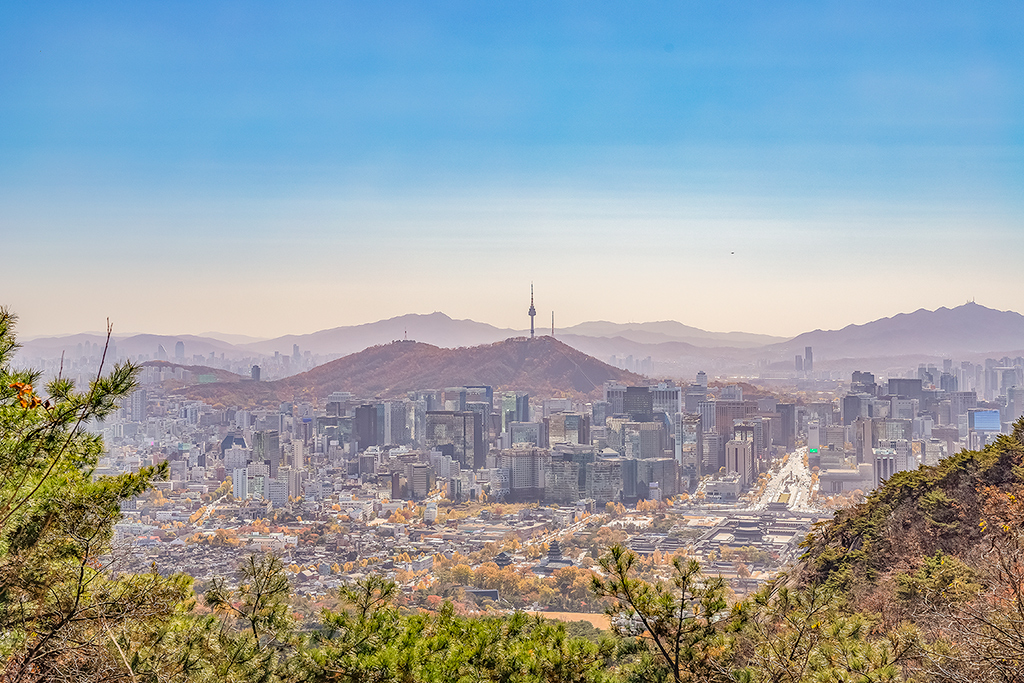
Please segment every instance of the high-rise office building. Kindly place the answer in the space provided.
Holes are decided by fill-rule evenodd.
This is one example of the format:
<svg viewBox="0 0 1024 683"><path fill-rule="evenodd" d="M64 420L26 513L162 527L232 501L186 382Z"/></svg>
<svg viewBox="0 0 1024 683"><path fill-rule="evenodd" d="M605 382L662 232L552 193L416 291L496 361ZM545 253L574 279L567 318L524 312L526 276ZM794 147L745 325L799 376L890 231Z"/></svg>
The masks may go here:
<svg viewBox="0 0 1024 683"><path fill-rule="evenodd" d="M134 422L146 422L148 415L148 396L145 389L138 389L129 396L127 408L127 419Z"/></svg>
<svg viewBox="0 0 1024 683"><path fill-rule="evenodd" d="M466 398L467 402L484 402L488 404L488 409L492 410L494 407L493 387L486 385L467 385L465 388L467 393Z"/></svg>
<svg viewBox="0 0 1024 683"><path fill-rule="evenodd" d="M688 413L695 413L699 412L699 404L707 400L707 389L698 384L692 384L687 387L684 396L684 411Z"/></svg>
<svg viewBox="0 0 1024 683"><path fill-rule="evenodd" d="M675 455L680 472L680 478L685 477L687 487L696 482L703 474L703 435L701 427L701 419L699 415L684 413L677 413L674 417L674 441Z"/></svg>
<svg viewBox="0 0 1024 683"><path fill-rule="evenodd" d="M355 408L353 424L353 437L358 451L363 451L370 446L378 445L377 437L378 433L377 425L378 413L376 406L371 404L363 404Z"/></svg>
<svg viewBox="0 0 1024 683"><path fill-rule="evenodd" d="M716 430L716 401L710 400L700 402L697 407L697 412L701 419L702 430L706 433Z"/></svg>
<svg viewBox="0 0 1024 683"><path fill-rule="evenodd" d="M653 412L661 412L671 416L683 410L683 392L682 388L666 382L662 382L648 388L652 396L652 408Z"/></svg>
<svg viewBox="0 0 1024 683"><path fill-rule="evenodd" d="M920 401L923 397L923 387L921 379L890 378L888 381L888 394L891 396L897 396L912 399L917 399Z"/></svg>
<svg viewBox="0 0 1024 683"><path fill-rule="evenodd" d="M528 422L530 417L529 412L529 394L522 392L506 392L502 397L502 416L503 420L502 427L505 432L509 431L509 425L513 422Z"/></svg>
<svg viewBox="0 0 1024 683"><path fill-rule="evenodd" d="M714 423L716 431L727 441L732 438L732 431L736 421L744 419L749 409L754 408L753 404L748 404L741 400L719 400L714 402L715 416Z"/></svg>
<svg viewBox="0 0 1024 683"><path fill-rule="evenodd" d="M605 426L606 421L612 414L610 410L610 404L605 401L593 401L591 404L591 422L592 426L599 427Z"/></svg>
<svg viewBox="0 0 1024 683"><path fill-rule="evenodd" d="M877 449L873 454L874 482L874 487L878 488L896 472L896 456L895 452L889 449Z"/></svg>
<svg viewBox="0 0 1024 683"><path fill-rule="evenodd" d="M866 418L870 417L870 407L872 398L871 394L863 393L852 393L844 396L841 403L842 421L842 425L851 425L859 418Z"/></svg>
<svg viewBox="0 0 1024 683"><path fill-rule="evenodd" d="M652 393L649 388L645 386L639 387L626 387L623 397L623 413L628 414L632 420L639 422L649 422L653 420L654 398Z"/></svg>
<svg viewBox="0 0 1024 683"><path fill-rule="evenodd" d="M1024 387L1012 386L1007 389L1006 419L1005 421L1012 424L1024 416Z"/></svg>
<svg viewBox="0 0 1024 683"><path fill-rule="evenodd" d="M601 458L586 466L586 496L595 500L595 504L600 508L609 502L619 502L622 486L621 458Z"/></svg>
<svg viewBox="0 0 1024 683"><path fill-rule="evenodd" d="M407 490L409 497L413 500L422 500L428 496L434 484L434 473L430 465L423 463L409 463L406 467L406 474Z"/></svg>
<svg viewBox="0 0 1024 683"><path fill-rule="evenodd" d="M662 457L667 447L667 436L663 423L659 422L631 422L625 422L622 429L623 453L627 458L644 459Z"/></svg>
<svg viewBox="0 0 1024 683"><path fill-rule="evenodd" d="M867 372L856 371L852 373L850 393L865 393L874 396L878 394L878 388L873 373Z"/></svg>
<svg viewBox="0 0 1024 683"><path fill-rule="evenodd" d="M269 469L270 478L276 478L281 459L280 434L275 430L264 430L253 433L252 460L257 463L265 463Z"/></svg>
<svg viewBox="0 0 1024 683"><path fill-rule="evenodd" d="M544 466L544 499L546 503L554 503L560 505L571 505L580 499L579 483L580 475L580 464L564 457L552 457Z"/></svg>
<svg viewBox="0 0 1024 683"><path fill-rule="evenodd" d="M248 480L248 470L245 468L235 468L232 472L232 495L235 500L244 500L249 497Z"/></svg>
<svg viewBox="0 0 1024 683"><path fill-rule="evenodd" d="M781 423L781 430L782 444L787 451L792 451L796 447L797 425L797 413L795 404L785 403L779 403L776 407L776 411L780 417Z"/></svg>
<svg viewBox="0 0 1024 683"><path fill-rule="evenodd" d="M968 411L977 408L977 393L974 391L959 391L948 394L948 398L950 402L951 423L955 423L957 416L966 415Z"/></svg>
<svg viewBox="0 0 1024 683"><path fill-rule="evenodd" d="M549 419L549 444L581 444L590 445L590 417L579 413L564 412L553 414Z"/></svg>
<svg viewBox="0 0 1024 683"><path fill-rule="evenodd" d="M289 491L289 486L287 481L281 481L274 479L266 479L264 486L264 498L272 504L274 508L284 507L288 503Z"/></svg>
<svg viewBox="0 0 1024 683"><path fill-rule="evenodd" d="M610 406L610 415L619 415L624 413L624 398L626 390L626 386L614 381L607 381L604 386L604 399Z"/></svg>
<svg viewBox="0 0 1024 683"><path fill-rule="evenodd" d="M871 421L873 425L873 443L877 445L878 443L899 440L912 441L913 437L913 421L909 419L885 418L878 418Z"/></svg>
<svg viewBox="0 0 1024 683"><path fill-rule="evenodd" d="M642 487L637 492L641 497L650 499L655 486L660 496L664 497L673 496L679 493L678 482L678 469L674 458L655 458L636 461L638 472L637 471L638 484L641 482L647 486L645 491Z"/></svg>
<svg viewBox="0 0 1024 683"><path fill-rule="evenodd" d="M809 452L812 454L819 452L822 445L822 428L820 424L816 419L808 424L807 435L807 444Z"/></svg>
<svg viewBox="0 0 1024 683"><path fill-rule="evenodd" d="M544 476L545 466L550 460L551 456L546 450L535 448L514 448L501 452L501 467L509 470L509 500L513 502L524 501L538 501L543 499L545 481Z"/></svg>
<svg viewBox="0 0 1024 683"><path fill-rule="evenodd" d="M737 473L740 477L741 487L747 488L753 480L755 472L753 449L753 441L745 439L734 439L727 442L725 446L725 466L727 473Z"/></svg>
<svg viewBox="0 0 1024 683"><path fill-rule="evenodd" d="M714 431L706 432L703 435L703 468L702 470L705 474L718 473L720 468L724 466L724 440L721 435Z"/></svg>
<svg viewBox="0 0 1024 683"><path fill-rule="evenodd" d="M541 442L541 424L534 422L514 422L509 425L509 441L511 445L520 444L528 444L539 447Z"/></svg>
<svg viewBox="0 0 1024 683"><path fill-rule="evenodd" d="M486 454L482 421L479 413L467 411L427 411L425 423L425 441L427 446L432 448L445 445L453 446L453 455L463 469L480 469L486 466Z"/></svg>

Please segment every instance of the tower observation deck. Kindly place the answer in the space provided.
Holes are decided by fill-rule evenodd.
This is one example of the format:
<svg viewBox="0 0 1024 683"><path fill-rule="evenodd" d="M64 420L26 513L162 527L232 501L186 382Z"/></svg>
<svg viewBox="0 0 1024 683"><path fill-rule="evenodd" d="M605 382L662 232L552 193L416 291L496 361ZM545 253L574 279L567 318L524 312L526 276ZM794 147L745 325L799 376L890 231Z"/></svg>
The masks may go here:
<svg viewBox="0 0 1024 683"><path fill-rule="evenodd" d="M534 339L535 333L535 328L534 324L535 322L536 310L534 304L534 298L533 285L531 282L531 301L528 313L530 317L530 337Z"/></svg>

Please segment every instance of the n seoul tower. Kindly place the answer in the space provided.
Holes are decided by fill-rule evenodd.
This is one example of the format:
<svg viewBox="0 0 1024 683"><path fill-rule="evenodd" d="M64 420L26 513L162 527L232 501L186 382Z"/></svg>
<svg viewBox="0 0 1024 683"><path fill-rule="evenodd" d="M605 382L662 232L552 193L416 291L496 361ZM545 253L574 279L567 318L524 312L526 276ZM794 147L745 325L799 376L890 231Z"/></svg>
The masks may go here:
<svg viewBox="0 0 1024 683"><path fill-rule="evenodd" d="M535 337L534 319L536 315L536 310L534 304L533 283L531 283L531 302L528 314L531 320L530 325L530 335L531 339Z"/></svg>

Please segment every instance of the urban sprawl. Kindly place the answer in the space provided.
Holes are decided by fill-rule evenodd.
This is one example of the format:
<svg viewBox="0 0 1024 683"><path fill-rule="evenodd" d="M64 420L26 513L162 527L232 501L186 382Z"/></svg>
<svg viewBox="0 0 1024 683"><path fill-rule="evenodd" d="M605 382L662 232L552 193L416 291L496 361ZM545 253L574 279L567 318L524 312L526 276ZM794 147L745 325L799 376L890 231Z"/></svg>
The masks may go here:
<svg viewBox="0 0 1024 683"><path fill-rule="evenodd" d="M90 427L105 438L106 450L95 477L168 462L170 476L125 506L115 532L124 572L157 566L161 572L186 572L201 581L231 574L240 558L257 550L281 553L299 592L315 596L373 571L397 580L409 595L451 597L453 586L479 605L596 612L581 576L614 541L628 545L655 572L677 554L695 558L742 595L797 557L809 525L858 500L896 472L932 464L963 449L978 449L993 440L1024 412L1024 358L1001 358L978 364L950 360L885 378L857 371L845 382L816 381L811 347L796 358L790 387L765 389L749 378L709 378L701 371L691 383L658 381L632 386L607 382L600 401L542 396L488 386L427 387L390 400L336 392L311 402L285 402L270 410L215 406L177 396L180 387L209 380L184 368L184 345L180 341L169 362L150 362L142 367L139 386L113 418ZM303 371L318 361L294 347L292 355L257 359L276 376ZM102 349L87 347L64 361L66 374L94 372ZM248 365L250 381L260 381L260 366ZM152 358L170 357L161 346Z"/></svg>

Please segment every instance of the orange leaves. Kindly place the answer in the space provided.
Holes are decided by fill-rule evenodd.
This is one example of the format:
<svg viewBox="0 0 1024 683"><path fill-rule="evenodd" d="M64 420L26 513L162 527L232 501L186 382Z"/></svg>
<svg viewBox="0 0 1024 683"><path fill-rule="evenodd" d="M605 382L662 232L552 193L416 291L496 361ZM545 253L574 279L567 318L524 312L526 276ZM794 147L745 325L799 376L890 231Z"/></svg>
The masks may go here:
<svg viewBox="0 0 1024 683"><path fill-rule="evenodd" d="M8 388L15 389L18 393L18 400L22 408L33 409L41 405L45 408L49 409L49 401L45 402L33 393L33 388L30 384L19 382L10 383Z"/></svg>
<svg viewBox="0 0 1024 683"><path fill-rule="evenodd" d="M1001 529L1007 533L1012 529L1018 529L1024 526L1024 500L1014 492L1021 493L1022 488L1018 485L1014 487L1008 492L993 486L982 487L979 492L982 504L982 513L979 526L983 532Z"/></svg>

